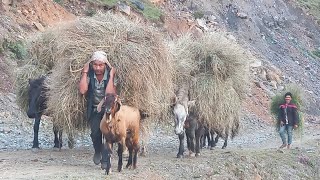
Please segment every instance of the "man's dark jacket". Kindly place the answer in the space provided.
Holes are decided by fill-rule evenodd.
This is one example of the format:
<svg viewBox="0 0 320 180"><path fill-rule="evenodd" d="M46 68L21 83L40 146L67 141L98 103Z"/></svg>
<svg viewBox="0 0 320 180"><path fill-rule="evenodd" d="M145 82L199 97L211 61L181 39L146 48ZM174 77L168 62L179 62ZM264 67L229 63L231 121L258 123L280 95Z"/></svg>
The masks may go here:
<svg viewBox="0 0 320 180"><path fill-rule="evenodd" d="M286 123L286 118L285 114L287 113L288 125L291 126L298 125L298 120L297 106L295 104L291 103L287 104L281 104L279 108L279 111L278 120L282 121L285 125Z"/></svg>

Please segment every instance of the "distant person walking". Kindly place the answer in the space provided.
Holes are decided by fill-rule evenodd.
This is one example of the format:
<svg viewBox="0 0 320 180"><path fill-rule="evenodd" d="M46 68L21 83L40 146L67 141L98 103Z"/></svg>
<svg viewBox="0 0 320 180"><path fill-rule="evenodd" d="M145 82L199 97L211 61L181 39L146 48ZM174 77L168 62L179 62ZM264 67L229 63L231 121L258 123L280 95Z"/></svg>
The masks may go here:
<svg viewBox="0 0 320 180"><path fill-rule="evenodd" d="M293 129L296 129L298 126L298 120L297 107L295 104L291 103L292 98L292 94L289 92L288 91L285 95L285 103L280 105L280 107L278 119L280 125L279 132L282 142L282 146L281 144L280 148L284 148L287 147L287 149L290 149L290 145L292 144L292 139ZM286 137L287 135L287 139Z"/></svg>

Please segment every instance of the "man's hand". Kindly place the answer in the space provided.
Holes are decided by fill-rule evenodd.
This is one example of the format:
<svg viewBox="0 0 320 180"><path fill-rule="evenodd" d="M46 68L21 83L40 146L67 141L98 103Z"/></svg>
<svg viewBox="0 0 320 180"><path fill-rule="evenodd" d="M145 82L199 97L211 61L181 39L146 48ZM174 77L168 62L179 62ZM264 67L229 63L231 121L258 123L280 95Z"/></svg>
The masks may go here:
<svg viewBox="0 0 320 180"><path fill-rule="evenodd" d="M113 67L111 67L110 74L111 78L112 76L113 78L116 73L116 69Z"/></svg>
<svg viewBox="0 0 320 180"><path fill-rule="evenodd" d="M284 125L283 121L280 121L280 126L283 126Z"/></svg>
<svg viewBox="0 0 320 180"><path fill-rule="evenodd" d="M83 68L82 73L88 73L89 69L89 62L85 64Z"/></svg>
<svg viewBox="0 0 320 180"><path fill-rule="evenodd" d="M298 127L298 125L294 125L294 129L297 129Z"/></svg>

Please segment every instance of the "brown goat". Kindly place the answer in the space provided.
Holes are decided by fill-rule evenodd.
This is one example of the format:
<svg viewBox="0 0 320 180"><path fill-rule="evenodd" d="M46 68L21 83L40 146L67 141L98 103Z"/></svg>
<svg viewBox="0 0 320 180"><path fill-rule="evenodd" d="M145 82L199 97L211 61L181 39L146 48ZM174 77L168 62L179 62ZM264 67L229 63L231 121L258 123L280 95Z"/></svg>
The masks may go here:
<svg viewBox="0 0 320 180"><path fill-rule="evenodd" d="M129 151L129 155L128 162L126 168L133 166L134 170L136 167L137 159L137 155L139 151L139 128L141 117L139 109L130 106L122 105L117 95L115 94L107 94L103 101L99 104L98 111L101 110L101 106L104 102L105 106L105 112L100 124L100 129L103 135L103 139L107 150L108 155L106 172L108 175L111 169L111 164L112 144L114 143L118 143L118 158L119 156L118 165L118 171L120 172L122 169L122 155L125 148L127 147Z"/></svg>

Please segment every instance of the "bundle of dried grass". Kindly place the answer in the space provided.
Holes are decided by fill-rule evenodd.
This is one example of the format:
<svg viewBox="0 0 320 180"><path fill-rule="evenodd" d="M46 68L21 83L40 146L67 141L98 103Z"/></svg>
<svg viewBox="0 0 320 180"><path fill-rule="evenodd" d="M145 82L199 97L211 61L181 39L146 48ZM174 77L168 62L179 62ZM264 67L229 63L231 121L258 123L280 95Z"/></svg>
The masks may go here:
<svg viewBox="0 0 320 180"><path fill-rule="evenodd" d="M28 57L24 60L24 64L17 68L15 84L16 88L17 100L18 104L22 110L26 111L28 107L28 96L27 92L29 87L28 79L34 79L47 75L58 61L55 57L62 53L60 52L64 48L60 48L56 42L58 41L60 34L49 33L45 35L38 34L30 37L27 41L27 46Z"/></svg>
<svg viewBox="0 0 320 180"><path fill-rule="evenodd" d="M196 108L199 114L200 118L213 128L222 132L225 133L230 130L234 135L237 133L239 125L239 114L241 101L245 94L247 87L249 66L248 68L248 63L251 58L253 58L248 52L233 41L228 39L226 36L218 33L209 33L198 39L193 38L190 36L186 36L169 45L173 56L174 63L176 68L177 74L175 81L178 89L182 82L192 82L191 88L191 98L196 100Z"/></svg>
<svg viewBox="0 0 320 180"><path fill-rule="evenodd" d="M17 99L18 106L24 111L26 112L28 108L29 105L28 98L29 79L34 79L38 78L47 74L47 72L46 67L42 66L39 66L31 64L27 64L17 69L16 73L16 78L15 82Z"/></svg>
<svg viewBox="0 0 320 180"><path fill-rule="evenodd" d="M33 54L39 59L45 59L49 62L53 62L54 66L46 82L49 89L48 94L48 111L56 122L68 130L81 129L86 125L84 117L86 103L84 98L79 95L78 84L80 77L80 71L84 64L87 62L94 51L101 50L107 52L110 63L117 69L118 85L118 89L124 104L132 105L147 112L152 117L148 120L156 120L159 116L168 111L168 104L173 93L172 76L173 78L173 67L168 58L166 49L160 36L153 29L130 22L123 17L113 15L109 14L98 14L91 18L82 18L70 24L65 25L63 29L54 29L49 32L42 34L42 41L33 41Z"/></svg>

